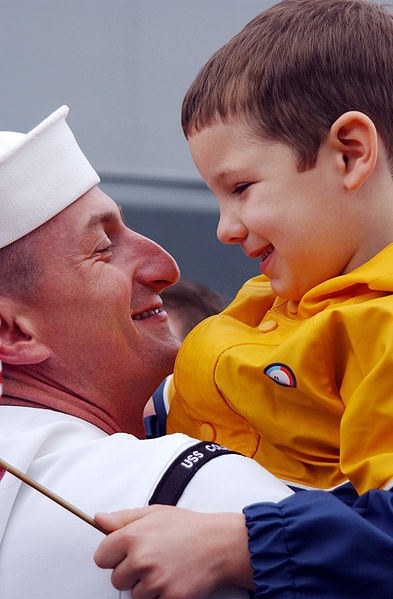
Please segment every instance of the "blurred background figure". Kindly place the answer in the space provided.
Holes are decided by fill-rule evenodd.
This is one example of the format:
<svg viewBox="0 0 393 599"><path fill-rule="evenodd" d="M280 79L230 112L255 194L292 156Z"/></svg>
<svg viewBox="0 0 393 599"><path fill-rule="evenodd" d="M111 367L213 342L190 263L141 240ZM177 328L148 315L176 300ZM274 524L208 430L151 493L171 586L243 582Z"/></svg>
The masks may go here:
<svg viewBox="0 0 393 599"><path fill-rule="evenodd" d="M190 331L200 322L206 318L222 311L226 306L228 302L223 295L198 281L185 279L180 281L174 285L165 289L161 294L163 301L163 307L168 314L170 327L179 340L183 341Z"/></svg>

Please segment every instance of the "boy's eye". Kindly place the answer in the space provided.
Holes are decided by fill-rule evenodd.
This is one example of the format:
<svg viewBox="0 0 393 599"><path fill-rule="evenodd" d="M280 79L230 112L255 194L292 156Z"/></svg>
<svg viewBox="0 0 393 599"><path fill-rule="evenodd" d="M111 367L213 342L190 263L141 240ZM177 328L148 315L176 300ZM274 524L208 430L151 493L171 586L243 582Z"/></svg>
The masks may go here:
<svg viewBox="0 0 393 599"><path fill-rule="evenodd" d="M240 194L246 190L250 185L250 183L245 183L236 186L233 193L236 194Z"/></svg>

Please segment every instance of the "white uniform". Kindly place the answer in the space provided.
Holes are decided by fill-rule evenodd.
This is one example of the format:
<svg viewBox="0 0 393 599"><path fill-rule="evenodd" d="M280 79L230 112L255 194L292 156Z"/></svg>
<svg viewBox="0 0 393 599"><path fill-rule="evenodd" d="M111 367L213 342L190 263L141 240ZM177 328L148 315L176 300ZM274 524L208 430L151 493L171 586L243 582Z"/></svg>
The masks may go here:
<svg viewBox="0 0 393 599"><path fill-rule="evenodd" d="M94 426L75 417L49 410L32 408L0 406L0 456L7 461L90 515L100 511L110 511L147 505L150 497L163 473L177 455L196 442L183 435L176 434L142 442L129 434L115 434L109 436ZM110 582L110 571L100 569L94 565L93 555L104 536L100 532L6 472L0 484L0 599L109 599L130 597L130 592L115 591ZM252 460L236 455L229 454L210 461L197 472L185 490L178 503L180 507L209 512L222 511L240 511L247 504L264 500L276 502L290 494L290 490ZM233 587L213 594L227 599L248 597L248 591Z"/></svg>

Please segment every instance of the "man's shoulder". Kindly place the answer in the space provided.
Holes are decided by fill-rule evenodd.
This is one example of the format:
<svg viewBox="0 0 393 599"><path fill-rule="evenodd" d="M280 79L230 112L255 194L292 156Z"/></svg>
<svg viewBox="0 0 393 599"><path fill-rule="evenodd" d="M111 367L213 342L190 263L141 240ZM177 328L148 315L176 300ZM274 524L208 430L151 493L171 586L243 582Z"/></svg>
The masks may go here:
<svg viewBox="0 0 393 599"><path fill-rule="evenodd" d="M106 479L126 476L132 478L140 474L146 473L153 479L170 464L174 457L195 441L182 434L170 435L150 440L141 440L130 434L120 433L109 435L90 423L76 417L47 409L7 406L0 406L0 445L3 459L23 470L30 469L33 477L34 471L39 476L44 475L50 466L61 468L63 478L77 476L83 478L86 471L86 480L96 472L97 476L105 470Z"/></svg>
<svg viewBox="0 0 393 599"><path fill-rule="evenodd" d="M127 433L106 434L96 427L78 418L48 410L2 406L0 410L0 451L4 459L62 497L89 513L97 511L111 511L125 507L146 505L160 477L177 456L196 441L181 434L170 435L150 440L141 440Z"/></svg>

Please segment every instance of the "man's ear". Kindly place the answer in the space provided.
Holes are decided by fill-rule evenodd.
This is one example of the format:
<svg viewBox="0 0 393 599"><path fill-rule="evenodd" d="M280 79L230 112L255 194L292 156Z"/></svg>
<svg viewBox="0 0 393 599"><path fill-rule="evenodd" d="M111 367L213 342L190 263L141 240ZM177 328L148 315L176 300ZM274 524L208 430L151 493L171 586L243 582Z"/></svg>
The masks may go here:
<svg viewBox="0 0 393 599"><path fill-rule="evenodd" d="M0 300L0 359L5 363L16 365L23 365L40 363L47 359L50 355L50 350L46 345L39 341L34 333L28 318L25 316L19 315L13 304L12 300L2 297Z"/></svg>
<svg viewBox="0 0 393 599"><path fill-rule="evenodd" d="M362 112L356 111L351 111L343 114L333 124L329 132L329 138L335 149L339 151L339 164L340 172L343 177L345 188L350 191L358 189L373 171L378 157L378 135L374 124L370 118Z"/></svg>

